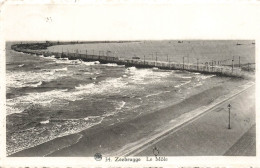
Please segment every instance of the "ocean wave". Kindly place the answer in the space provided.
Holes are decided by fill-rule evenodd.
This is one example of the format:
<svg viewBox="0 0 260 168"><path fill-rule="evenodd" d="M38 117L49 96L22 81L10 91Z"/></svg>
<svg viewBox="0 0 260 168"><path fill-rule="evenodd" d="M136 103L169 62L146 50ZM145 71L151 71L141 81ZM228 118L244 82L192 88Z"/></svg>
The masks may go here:
<svg viewBox="0 0 260 168"><path fill-rule="evenodd" d="M63 60L68 61L70 59L66 58L58 58L58 60Z"/></svg>
<svg viewBox="0 0 260 168"><path fill-rule="evenodd" d="M153 96L159 95L165 92L159 92L157 93L149 94L145 96L147 98Z"/></svg>
<svg viewBox="0 0 260 168"><path fill-rule="evenodd" d="M43 124L47 124L51 121L47 120L44 120L46 121L42 121L39 123Z"/></svg>
<svg viewBox="0 0 260 168"><path fill-rule="evenodd" d="M42 81L39 82L34 84L28 85L31 87L37 87L41 85L42 85Z"/></svg>
<svg viewBox="0 0 260 168"><path fill-rule="evenodd" d="M98 84L92 83L86 84L82 84L78 86L76 86L74 91L72 90L68 91L67 89L59 90L54 90L43 92L29 93L25 95L11 99L7 99L7 106L15 108L19 107L23 107L19 111L15 110L15 112L20 112L34 104L38 104L42 106L48 106L46 107L55 106L64 106L64 101L71 101L82 100L86 95L99 94L105 94L108 92L114 92L112 93L120 92L119 88L123 88L127 86L127 82L123 81L122 78L111 78L113 79L109 79L99 82ZM34 86L41 84L42 83L38 83ZM12 111L12 109L9 110Z"/></svg>
<svg viewBox="0 0 260 168"><path fill-rule="evenodd" d="M84 85L80 84L80 85L75 87L76 90L81 90L90 89L94 89L95 88L95 84L93 83L88 84Z"/></svg>
<svg viewBox="0 0 260 168"><path fill-rule="evenodd" d="M112 93L120 92L120 88L124 88L127 87L127 82L123 81L122 78L111 78L113 79L109 79L99 82L98 84L92 83L86 84L82 84L78 86L76 86L74 91L72 90L68 91L68 89L58 90L53 90L44 92L30 93L27 94L22 96L7 100L7 106L15 108L18 107L22 107L20 111L14 110L17 112L21 112L25 109L30 107L33 104L38 104L42 106L48 106L46 107L55 106L61 106L61 107L67 104L63 102L70 101L82 100L86 95L99 94L105 94L109 92L114 92ZM41 83L36 83L35 86L39 84Z"/></svg>
<svg viewBox="0 0 260 168"><path fill-rule="evenodd" d="M67 71L67 68L62 68L60 69L43 69L39 71L17 71L13 72L11 71L7 71L6 76L6 84L7 88L16 87L14 88L29 87L37 87L37 85L40 86L41 82L46 81L46 82L54 80L58 78L66 76L66 74L64 73L54 73L56 72L63 71Z"/></svg>
<svg viewBox="0 0 260 168"><path fill-rule="evenodd" d="M199 83L195 85L195 87L202 86L203 85L200 81Z"/></svg>
<svg viewBox="0 0 260 168"><path fill-rule="evenodd" d="M180 78L187 79L191 79L193 77L189 76L183 76Z"/></svg>
<svg viewBox="0 0 260 168"><path fill-rule="evenodd" d="M215 76L217 75L203 75L199 77L202 79L207 79Z"/></svg>
<svg viewBox="0 0 260 168"><path fill-rule="evenodd" d="M88 66L101 64L100 63L99 61L94 61L92 62L84 62L82 63Z"/></svg>
<svg viewBox="0 0 260 168"><path fill-rule="evenodd" d="M15 113L19 113L23 112L26 108L25 108L19 107L21 108L17 107L12 107L15 106L14 104L10 103L7 102L10 100L7 99L6 111L6 115L10 115Z"/></svg>
<svg viewBox="0 0 260 168"><path fill-rule="evenodd" d="M12 133L9 138L7 142L7 155L10 155L19 151L33 147L57 138L80 132L96 125L100 124L103 120L104 117L93 117L89 116L89 119L64 120L56 121L55 124L48 124L52 122L50 121L52 120L46 120L41 122L41 126L35 127L21 131ZM46 131L48 134L48 136L46 136Z"/></svg>
<svg viewBox="0 0 260 168"><path fill-rule="evenodd" d="M72 64L72 60L70 60L67 58L58 58L60 59L56 59L55 62L59 64Z"/></svg>
<svg viewBox="0 0 260 168"><path fill-rule="evenodd" d="M117 108L116 106L116 110L120 110L125 106L126 102L125 101L121 101L118 106Z"/></svg>
<svg viewBox="0 0 260 168"><path fill-rule="evenodd" d="M70 63L73 64L80 64L84 62L80 59L75 59L77 60L70 60Z"/></svg>
<svg viewBox="0 0 260 168"><path fill-rule="evenodd" d="M82 119L89 121L87 120L91 120L96 119L101 117L99 116L89 116Z"/></svg>
<svg viewBox="0 0 260 168"><path fill-rule="evenodd" d="M77 91L72 93L72 95L77 95L77 96L81 94L94 94L110 92L115 92L113 93L120 91L117 89L122 88L124 88L127 84L127 82L121 79L123 78L120 77L118 78L109 78L96 84L94 83L85 84L80 84L80 85L75 87L75 88Z"/></svg>
<svg viewBox="0 0 260 168"><path fill-rule="evenodd" d="M23 67L25 65L23 64L19 65L17 66L19 67Z"/></svg>
<svg viewBox="0 0 260 168"><path fill-rule="evenodd" d="M63 71L67 71L69 69L66 67L58 69L54 69L55 72Z"/></svg>
<svg viewBox="0 0 260 168"><path fill-rule="evenodd" d="M192 73L196 75L200 75L202 73L195 72L197 73Z"/></svg>
<svg viewBox="0 0 260 168"><path fill-rule="evenodd" d="M182 86L190 83L192 81L188 81L183 83L182 83L173 87L178 88Z"/></svg>
<svg viewBox="0 0 260 168"><path fill-rule="evenodd" d="M121 66L125 66L123 65L119 65L115 63L108 63L106 64L101 64L104 66L114 67Z"/></svg>
<svg viewBox="0 0 260 168"><path fill-rule="evenodd" d="M51 55L53 56L45 57L47 59L56 59L55 56L56 55Z"/></svg>
<svg viewBox="0 0 260 168"><path fill-rule="evenodd" d="M11 99L7 99L6 104L9 112L8 113L10 114L15 112L16 113L20 113L36 104L43 106L47 106L48 107L54 105L58 105L62 106L65 104L63 103L59 103L64 101L59 101L59 99L62 99L65 92L66 95L67 88L66 90L54 90L46 92L33 93L29 93L25 95ZM68 95L65 96L68 97Z"/></svg>
<svg viewBox="0 0 260 168"><path fill-rule="evenodd" d="M130 83L141 84L145 84L153 82L160 82L161 80L162 79L168 77L173 72L169 71L154 71L151 69L138 69L134 67L130 67L126 69L125 73L129 75Z"/></svg>

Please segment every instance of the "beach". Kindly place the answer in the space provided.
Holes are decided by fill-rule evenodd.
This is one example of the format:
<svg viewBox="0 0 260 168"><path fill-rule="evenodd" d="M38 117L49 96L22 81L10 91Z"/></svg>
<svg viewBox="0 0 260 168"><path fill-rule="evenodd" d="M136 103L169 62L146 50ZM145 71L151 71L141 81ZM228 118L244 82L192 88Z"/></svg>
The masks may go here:
<svg viewBox="0 0 260 168"><path fill-rule="evenodd" d="M8 48L7 53L7 95L7 155L11 157L16 156L43 156L47 157L58 156L92 156L96 153L101 153L105 156L115 155L136 145L140 140L147 141L156 134L163 131L168 123L201 107L212 106L217 100L222 99L245 84L252 81L247 79L227 77L177 70L166 70L155 68L145 68L127 67L115 64L102 64L97 61L87 62L80 60L71 60L60 58L55 58L55 56L45 57L41 55L35 55L16 52ZM247 43L248 53L243 53L251 55L252 46ZM88 44L90 48L94 45L98 48L107 44ZM201 59L206 60L205 53ZM249 56L247 61L253 59ZM62 46L57 46L58 51ZM52 46L49 50L55 50ZM67 45L68 50L72 49ZM180 55L176 60L181 59ZM115 44L110 44L116 48ZM77 49L77 44L73 49ZM126 43L121 45L125 47Z"/></svg>
<svg viewBox="0 0 260 168"><path fill-rule="evenodd" d="M137 117L131 120L116 124L106 127L93 127L79 133L59 138L29 149L17 153L11 156L83 156L94 156L95 153L101 153L105 155L105 156L109 156L118 150L140 139L149 137L154 131L170 121L176 118L182 114L187 113L193 110L202 106L206 106L213 102L215 99L228 93L232 90L231 87L235 87L234 83L238 84L240 82L240 84L245 83L245 81L237 81L228 80L221 85L215 86L200 93L194 95L188 98L181 102L166 108L164 108L149 114Z"/></svg>

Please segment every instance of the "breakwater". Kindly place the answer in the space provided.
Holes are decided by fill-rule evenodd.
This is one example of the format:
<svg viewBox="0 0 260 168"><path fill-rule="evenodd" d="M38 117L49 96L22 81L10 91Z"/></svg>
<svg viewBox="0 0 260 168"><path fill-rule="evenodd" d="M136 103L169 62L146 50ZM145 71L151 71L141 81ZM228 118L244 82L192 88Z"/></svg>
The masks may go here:
<svg viewBox="0 0 260 168"><path fill-rule="evenodd" d="M197 72L207 74L213 74L221 76L226 76L246 78L246 77L250 76L250 73L242 70L240 67L229 66L225 66L210 64L203 64L199 63L195 64L188 64L184 62L179 63L171 61L171 62L160 61L140 59L128 59L120 58L108 55L104 55L84 54L76 52L72 53L66 52L67 53L61 52L51 52L45 49L49 46L60 45L60 43L51 44L43 43L33 43L29 44L15 44L10 47L15 51L22 52L28 54L42 55L46 57L54 56L56 58L67 58L73 60L79 59L83 61L98 61L103 64L110 63L115 63L119 65L132 66L139 68L155 68L171 70L183 70L193 72Z"/></svg>

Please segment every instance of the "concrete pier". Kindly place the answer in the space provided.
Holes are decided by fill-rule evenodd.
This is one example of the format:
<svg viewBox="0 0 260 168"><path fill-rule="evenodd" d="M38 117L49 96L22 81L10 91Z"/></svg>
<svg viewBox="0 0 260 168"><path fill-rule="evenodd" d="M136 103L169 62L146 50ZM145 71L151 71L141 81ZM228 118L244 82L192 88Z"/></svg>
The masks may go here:
<svg viewBox="0 0 260 168"><path fill-rule="evenodd" d="M55 56L55 58L68 58L69 60L73 60L80 59L84 61L98 61L103 64L110 63L115 63L121 65L129 66L133 66L139 68L152 68L156 67L160 69L175 70L183 70L193 72L197 72L207 74L213 74L221 76L243 77L242 78L248 77L249 73L245 71L241 70L241 68L228 66L224 66L204 64L193 64L169 62L156 61L136 59L125 59L111 56L82 54L83 53L66 53L52 52L45 50L34 50L23 47L20 47L20 44L16 44L11 46L12 49L18 52L22 52L28 54L43 55L44 57Z"/></svg>

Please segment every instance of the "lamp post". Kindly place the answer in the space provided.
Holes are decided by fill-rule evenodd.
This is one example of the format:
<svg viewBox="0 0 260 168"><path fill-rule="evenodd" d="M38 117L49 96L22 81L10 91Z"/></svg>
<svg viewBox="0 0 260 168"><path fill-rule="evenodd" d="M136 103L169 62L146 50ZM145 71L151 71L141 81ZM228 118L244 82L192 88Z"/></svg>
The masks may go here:
<svg viewBox="0 0 260 168"><path fill-rule="evenodd" d="M198 67L199 63L199 59L197 57L197 70L199 70L199 65Z"/></svg>
<svg viewBox="0 0 260 168"><path fill-rule="evenodd" d="M231 129L230 122L230 115L231 105L229 103L228 106L227 105L229 112L229 120L228 129Z"/></svg>
<svg viewBox="0 0 260 168"><path fill-rule="evenodd" d="M184 56L183 58L183 71L184 69Z"/></svg>

